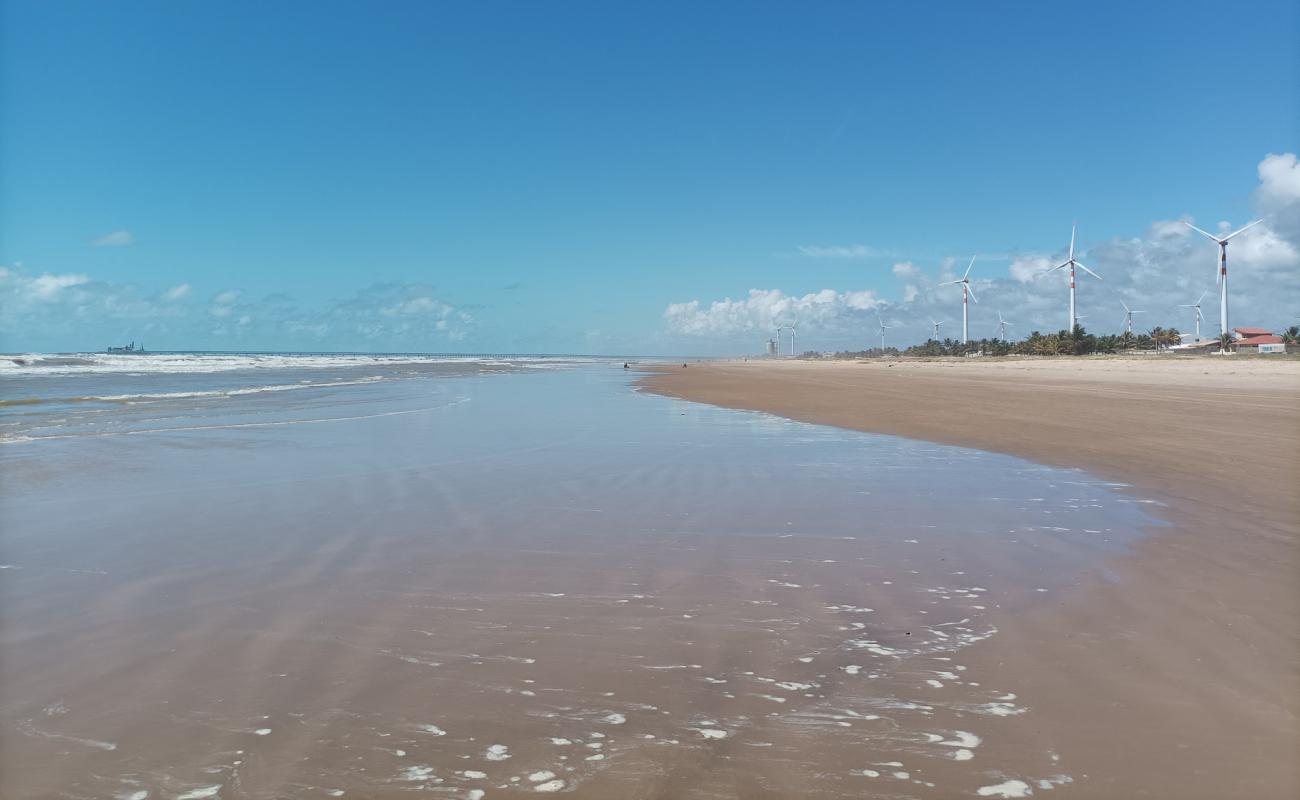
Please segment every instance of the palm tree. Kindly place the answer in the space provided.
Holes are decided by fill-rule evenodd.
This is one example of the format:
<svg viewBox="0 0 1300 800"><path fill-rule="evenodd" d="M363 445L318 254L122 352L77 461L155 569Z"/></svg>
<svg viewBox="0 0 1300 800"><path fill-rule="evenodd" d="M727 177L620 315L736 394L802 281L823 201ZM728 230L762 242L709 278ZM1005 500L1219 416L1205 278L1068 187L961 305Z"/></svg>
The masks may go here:
<svg viewBox="0 0 1300 800"><path fill-rule="evenodd" d="M1292 325L1283 332L1282 337L1284 343L1293 346L1300 346L1300 326Z"/></svg>
<svg viewBox="0 0 1300 800"><path fill-rule="evenodd" d="M1235 346L1235 339L1231 333L1222 333L1219 338L1221 346L1221 352L1228 352Z"/></svg>

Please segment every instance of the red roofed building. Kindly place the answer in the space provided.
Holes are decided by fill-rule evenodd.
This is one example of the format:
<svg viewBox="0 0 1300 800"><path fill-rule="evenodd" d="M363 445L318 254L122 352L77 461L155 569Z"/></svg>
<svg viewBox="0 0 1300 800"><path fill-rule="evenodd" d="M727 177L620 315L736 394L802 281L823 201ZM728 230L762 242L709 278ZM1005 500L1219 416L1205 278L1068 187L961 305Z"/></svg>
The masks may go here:
<svg viewBox="0 0 1300 800"><path fill-rule="evenodd" d="M1273 334L1265 329L1249 327L1234 328L1234 332L1238 337L1234 343L1235 348L1240 352L1259 352L1259 345L1283 345L1283 339L1279 336ZM1265 348L1274 352L1285 352L1285 349L1277 350L1273 348Z"/></svg>

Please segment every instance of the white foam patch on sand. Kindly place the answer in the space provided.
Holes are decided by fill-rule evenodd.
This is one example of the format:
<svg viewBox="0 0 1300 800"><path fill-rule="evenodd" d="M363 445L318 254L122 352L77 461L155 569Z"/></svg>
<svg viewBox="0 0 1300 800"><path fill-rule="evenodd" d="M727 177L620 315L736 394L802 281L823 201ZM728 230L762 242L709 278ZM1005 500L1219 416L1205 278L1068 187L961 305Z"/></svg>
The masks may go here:
<svg viewBox="0 0 1300 800"><path fill-rule="evenodd" d="M474 770L465 770L460 773L464 778L477 780L486 779L487 777L485 772Z"/></svg>
<svg viewBox="0 0 1300 800"><path fill-rule="evenodd" d="M943 688L943 683L937 680L931 679L927 679L926 682L929 685L934 688Z"/></svg>
<svg viewBox="0 0 1300 800"><path fill-rule="evenodd" d="M1050 778L1042 779L1037 783L1040 789L1049 790L1055 788L1055 786L1073 783L1073 778L1068 775L1058 775Z"/></svg>
<svg viewBox="0 0 1300 800"><path fill-rule="evenodd" d="M486 795L486 791L479 789L472 789L467 792L466 796L467 800L482 800Z"/></svg>
<svg viewBox="0 0 1300 800"><path fill-rule="evenodd" d="M1011 798L1022 798L1032 795L1032 790L1028 784L1018 779L1012 779L999 784L980 787L977 791L978 795L984 797Z"/></svg>
<svg viewBox="0 0 1300 800"><path fill-rule="evenodd" d="M951 739L943 740L939 743L956 747L973 748L978 747L982 742L981 737L972 733L964 731L954 731Z"/></svg>
<svg viewBox="0 0 1300 800"><path fill-rule="evenodd" d="M703 728L705 729L696 729L705 739L724 739L728 734L726 730Z"/></svg>
<svg viewBox="0 0 1300 800"><path fill-rule="evenodd" d="M262 728L254 731L255 734L259 736L266 736L272 733L272 729L268 728Z"/></svg>
<svg viewBox="0 0 1300 800"><path fill-rule="evenodd" d="M843 671L850 675L856 675L861 671L862 667L859 665L847 665L849 666L842 667Z"/></svg>
<svg viewBox="0 0 1300 800"><path fill-rule="evenodd" d="M584 760L589 761L599 761L604 760L605 756L604 754L597 754L589 756Z"/></svg>
<svg viewBox="0 0 1300 800"><path fill-rule="evenodd" d="M875 770L867 769L860 770L855 770L851 771L851 774L867 777L875 778L880 776L880 772Z"/></svg>
<svg viewBox="0 0 1300 800"><path fill-rule="evenodd" d="M552 744L559 746L572 745L572 740L566 738L558 737L552 737L550 740Z"/></svg>
<svg viewBox="0 0 1300 800"><path fill-rule="evenodd" d="M601 720L603 723L614 725L620 725L626 723L626 718L623 714L611 712Z"/></svg>
<svg viewBox="0 0 1300 800"><path fill-rule="evenodd" d="M489 746L485 752L485 759L496 762L503 761L512 757L508 752L508 746L499 744L494 744Z"/></svg>
<svg viewBox="0 0 1300 800"><path fill-rule="evenodd" d="M417 765L405 768L399 775L399 779L405 781L421 781L433 778L433 767Z"/></svg>
<svg viewBox="0 0 1300 800"><path fill-rule="evenodd" d="M788 682L778 682L775 684L777 687L791 691L802 691L814 688L818 685L817 684L809 683L805 683L786 681Z"/></svg>
<svg viewBox="0 0 1300 800"><path fill-rule="evenodd" d="M446 735L446 732L437 726L432 724L422 724L417 726L420 731L436 736L442 736Z"/></svg>
<svg viewBox="0 0 1300 800"><path fill-rule="evenodd" d="M177 796L175 800L201 800L204 798L210 798L217 797L222 787L221 783L196 789L184 793Z"/></svg>
<svg viewBox="0 0 1300 800"><path fill-rule="evenodd" d="M534 791L551 793L560 791L565 788L565 781L556 779L539 784L534 787Z"/></svg>
<svg viewBox="0 0 1300 800"><path fill-rule="evenodd" d="M971 707L968 710L983 714L994 716L1013 716L1025 713L1027 709L1016 706L1012 703L1008 702L993 702L977 706Z"/></svg>
<svg viewBox="0 0 1300 800"><path fill-rule="evenodd" d="M554 772L547 770L541 770L528 775L529 782L538 783L548 781L555 778L557 776Z"/></svg>
<svg viewBox="0 0 1300 800"><path fill-rule="evenodd" d="M778 703L786 703L786 698L777 696L762 694L758 694L757 696L764 699Z"/></svg>
<svg viewBox="0 0 1300 800"><path fill-rule="evenodd" d="M138 790L132 792L119 794L115 796L118 800L146 800L149 796L149 790Z"/></svg>
<svg viewBox="0 0 1300 800"><path fill-rule="evenodd" d="M330 789L325 792L332 797L340 797L345 795L345 791L340 789Z"/></svg>
<svg viewBox="0 0 1300 800"><path fill-rule="evenodd" d="M972 750L961 748L954 751L953 756L954 760L961 761L966 761L970 760L975 756Z"/></svg>

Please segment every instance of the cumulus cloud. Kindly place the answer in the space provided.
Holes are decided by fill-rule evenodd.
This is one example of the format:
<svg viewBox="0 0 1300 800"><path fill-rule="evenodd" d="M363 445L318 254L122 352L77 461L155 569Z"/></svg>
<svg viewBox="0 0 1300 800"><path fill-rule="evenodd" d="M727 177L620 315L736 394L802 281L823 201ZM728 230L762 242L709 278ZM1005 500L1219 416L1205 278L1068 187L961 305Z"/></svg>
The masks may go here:
<svg viewBox="0 0 1300 800"><path fill-rule="evenodd" d="M738 300L727 299L713 302L706 306L697 301L669 305L663 315L670 332L687 335L720 337L772 330L776 325L793 323L819 330L837 329L852 324L854 320L867 319L867 313L881 305L873 290L839 292L829 289L800 296L790 296L777 289L766 290L752 289L745 298Z"/></svg>
<svg viewBox="0 0 1300 800"><path fill-rule="evenodd" d="M892 267L892 271L894 275L900 278L909 279L919 277L922 271L911 261L895 263Z"/></svg>
<svg viewBox="0 0 1300 800"><path fill-rule="evenodd" d="M183 299L191 294L192 288L188 283L183 283L166 290L162 295L163 299L169 301L175 301Z"/></svg>
<svg viewBox="0 0 1300 800"><path fill-rule="evenodd" d="M206 302L193 300L194 289L187 282L147 295L133 285L98 282L82 274L30 274L15 266L0 268L0 334L20 348L48 340L54 349L97 349L109 340L147 338L155 347L211 349L246 347L293 349L416 350L447 349L448 343L460 342L477 329L477 320L467 311L436 296L431 287L411 284L384 284L364 288L347 297L304 307L281 293L254 300L238 289L223 290Z"/></svg>
<svg viewBox="0 0 1300 800"><path fill-rule="evenodd" d="M134 241L132 234L126 230L117 230L92 240L91 245L98 247L120 247L132 245Z"/></svg>
<svg viewBox="0 0 1300 800"><path fill-rule="evenodd" d="M785 295L778 289L751 289L747 299L674 303L663 313L668 333L756 351L775 324L799 316L801 341L825 348L858 349L872 345L876 312L892 327L891 340L905 343L924 341L932 330L929 318L950 322L944 335L960 336L961 288L938 284L959 277L967 261L948 258L927 266L924 262L903 261L893 265L893 274L904 283L900 301L884 301L871 290L827 290L800 298ZM1120 332L1124 316L1122 302L1148 312L1136 321L1143 329L1158 325L1193 330L1192 311L1178 306L1194 302L1204 291L1214 295L1217 246L1183 224L1196 221L1186 217L1154 221L1140 237L1092 238L1080 227L1079 259L1103 276L1103 282L1081 273L1078 283L1078 307L1086 328L1100 332ZM1280 328L1293 323L1300 304L1300 165L1295 154L1270 154L1258 164L1259 182L1251 198L1264 222L1233 240L1229 248L1231 324ZM999 310L1014 323L1011 334L1020 337L1033 330L1054 331L1067 327L1068 275L1048 270L1067 258L1064 246L1057 252L1022 252L1006 260L977 260L970 277L980 303L970 305L970 333L974 339L994 336ZM1218 319L1211 305L1204 305L1203 335L1217 335ZM1209 230L1232 231L1249 220L1200 223ZM851 297L870 297L870 302L861 308L845 300Z"/></svg>
<svg viewBox="0 0 1300 800"><path fill-rule="evenodd" d="M21 282L18 287L31 299L45 301L53 300L66 289L90 283L88 276L81 274L52 275L47 273Z"/></svg>
<svg viewBox="0 0 1300 800"><path fill-rule="evenodd" d="M1259 184L1252 197L1258 211L1265 215L1271 229L1294 246L1300 241L1300 164L1295 153L1268 154L1258 165Z"/></svg>

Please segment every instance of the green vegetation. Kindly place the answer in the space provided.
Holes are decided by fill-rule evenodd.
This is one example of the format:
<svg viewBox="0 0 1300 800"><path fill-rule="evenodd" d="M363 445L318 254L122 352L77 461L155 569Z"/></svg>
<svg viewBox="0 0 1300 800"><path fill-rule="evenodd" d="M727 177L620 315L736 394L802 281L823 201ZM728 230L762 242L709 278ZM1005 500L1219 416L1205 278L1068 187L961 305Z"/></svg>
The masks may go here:
<svg viewBox="0 0 1300 800"><path fill-rule="evenodd" d="M1055 333L1045 334L1035 331L1025 338L1017 341L994 339L974 340L964 344L954 339L932 340L901 350L891 347L884 350L877 348L860 351L835 353L833 357L844 359L881 357L885 356L944 357L974 355L978 354L986 356L1028 355L1048 356L1105 354L1138 351L1158 351L1181 343L1180 333L1177 329L1157 327L1145 333L1133 333L1093 335L1077 324L1073 333L1063 329ZM803 354L803 358L823 358L827 355L810 351ZM1294 329L1299 336L1300 329Z"/></svg>
<svg viewBox="0 0 1300 800"><path fill-rule="evenodd" d="M988 356L1021 355L1086 355L1141 350L1157 350L1177 345L1181 341L1178 329L1156 327L1147 333L1133 334L1129 333L1096 335L1087 333L1083 326L1077 325L1073 332L1062 329L1058 333L1045 334L1035 331L1024 339L1014 342L997 339L983 339L963 344L952 339L934 340L908 348L904 355L921 356L961 356L978 353Z"/></svg>

